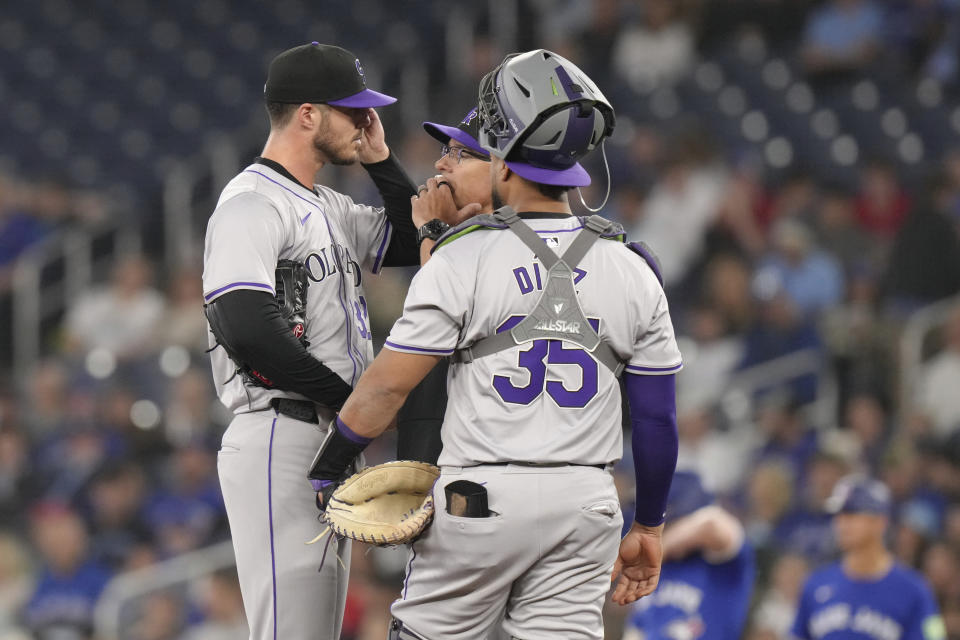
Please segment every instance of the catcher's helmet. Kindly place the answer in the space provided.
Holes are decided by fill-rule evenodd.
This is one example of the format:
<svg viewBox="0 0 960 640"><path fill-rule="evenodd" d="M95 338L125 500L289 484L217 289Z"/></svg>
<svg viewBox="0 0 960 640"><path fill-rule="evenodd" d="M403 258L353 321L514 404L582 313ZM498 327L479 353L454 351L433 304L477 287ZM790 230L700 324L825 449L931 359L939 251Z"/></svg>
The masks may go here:
<svg viewBox="0 0 960 640"><path fill-rule="evenodd" d="M510 168L520 175L535 182L566 186L584 186L590 183L590 177L577 161L593 149L614 130L615 119L613 109L597 86L575 65L561 56L543 49L507 56L502 63L481 80L479 92L480 142L492 154L505 160Z"/></svg>

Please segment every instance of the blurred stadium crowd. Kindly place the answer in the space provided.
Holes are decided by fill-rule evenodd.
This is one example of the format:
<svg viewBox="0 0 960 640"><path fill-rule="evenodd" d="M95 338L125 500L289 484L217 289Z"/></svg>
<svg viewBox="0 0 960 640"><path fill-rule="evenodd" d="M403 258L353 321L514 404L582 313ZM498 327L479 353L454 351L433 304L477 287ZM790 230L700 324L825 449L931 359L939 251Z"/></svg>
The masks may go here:
<svg viewBox="0 0 960 640"><path fill-rule="evenodd" d="M889 541L898 559L925 573L941 606L951 638L960 638L960 138L960 5L957 0L519 0L458 7L446 2L186 1L96 0L83 10L66 0L0 6L0 95L7 115L0 123L0 310L10 314L10 275L44 241L112 219L134 224L143 236L144 255L116 255L100 285L77 293L43 336L42 357L26 371L13 371L5 349L0 416L0 640L93 638L93 606L110 578L229 538L216 473L216 452L227 417L212 392L198 263L171 259L159 236L163 179L174 165L219 136L232 136L245 165L267 123L258 96L268 60L280 50L311 39L339 44L358 53L378 84L402 101L382 112L389 140L417 182L431 175L440 148L418 128L421 120L457 122L475 101L477 81L509 51L545 46L577 62L598 83L617 110L618 127L608 148L613 195L603 214L619 221L659 254L685 363L678 387L681 468L696 469L744 524L759 557L748 639L781 639L790 625L804 574L836 553L823 503L837 479L853 469L868 470L890 485L896 505ZM214 640L247 637L236 579L228 567L136 600L123 610L123 638ZM403 569L403 554L357 548L343 638L380 638ZM375 334L381 340L399 312L410 271L368 278ZM378 199L361 170L335 168L322 178L360 202ZM607 184L600 158L593 158L587 203L600 202ZM212 205L198 195L197 243ZM622 461L625 505L632 500L630 460ZM371 453L372 463L392 457L387 440ZM624 614L609 607L611 638ZM916 350L903 347L919 331Z"/></svg>

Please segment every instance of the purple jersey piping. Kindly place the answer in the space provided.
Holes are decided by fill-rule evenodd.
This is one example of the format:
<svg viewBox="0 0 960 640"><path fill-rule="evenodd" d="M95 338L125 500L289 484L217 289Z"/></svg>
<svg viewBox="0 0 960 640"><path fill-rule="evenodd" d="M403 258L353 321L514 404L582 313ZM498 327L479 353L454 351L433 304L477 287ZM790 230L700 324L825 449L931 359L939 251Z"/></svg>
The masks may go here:
<svg viewBox="0 0 960 640"><path fill-rule="evenodd" d="M277 608L277 591L276 564L274 538L273 516L272 501L272 451L274 435L277 418L274 418L271 425L270 440L268 454L268 508L269 520L270 542L271 565L272 571L272 592L273 634L274 640L277 638L277 627L278 623Z"/></svg>
<svg viewBox="0 0 960 640"><path fill-rule="evenodd" d="M635 365L626 365L626 369L631 371L664 373L676 371L682 368L682 363L676 365L664 367L647 367Z"/></svg>
<svg viewBox="0 0 960 640"><path fill-rule="evenodd" d="M266 284L254 282L234 282L212 291L204 296L204 300L208 301L219 294L232 288L243 287L254 287L266 289L273 293L275 292L272 286Z"/></svg>
<svg viewBox="0 0 960 640"><path fill-rule="evenodd" d="M351 379L351 385L353 387L356 379L357 363L353 353L351 337L353 326L351 318L344 300L345 292L338 286L338 298L344 313L346 327L347 349L353 368ZM318 206L296 192L274 179L259 171L250 169L244 171L253 173L262 177L273 183L312 206ZM325 211L321 208L317 207L323 217L327 227L329 236L333 241L334 235ZM340 279L341 284L345 285L345 279L343 276L343 268L342 264L338 263L341 275Z"/></svg>
<svg viewBox="0 0 960 640"><path fill-rule="evenodd" d="M379 273L381 266L381 261L383 257L384 251L387 246L392 235L392 226L389 220L387 220L383 238L377 252L372 270L374 274Z"/></svg>
<svg viewBox="0 0 960 640"><path fill-rule="evenodd" d="M453 353L454 349L435 349L415 347L403 345L386 340L384 345L395 350L405 350L419 352L434 355L449 355Z"/></svg>
<svg viewBox="0 0 960 640"><path fill-rule="evenodd" d="M407 596L408 586L410 577L412 573L412 568L413 562L416 557L416 553L415 544L411 542L411 556L408 562L407 570L404 582L403 594L401 599L405 600Z"/></svg>
<svg viewBox="0 0 960 640"><path fill-rule="evenodd" d="M571 232L579 230L583 228L583 225L581 225L576 227L568 229L549 230L533 229L536 233L540 234L545 233L560 233Z"/></svg>

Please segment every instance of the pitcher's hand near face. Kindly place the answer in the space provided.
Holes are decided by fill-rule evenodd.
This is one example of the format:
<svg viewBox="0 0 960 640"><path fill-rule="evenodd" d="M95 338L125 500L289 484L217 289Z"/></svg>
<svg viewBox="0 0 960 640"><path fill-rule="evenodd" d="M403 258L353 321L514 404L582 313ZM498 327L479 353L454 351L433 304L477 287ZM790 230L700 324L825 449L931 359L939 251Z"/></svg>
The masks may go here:
<svg viewBox="0 0 960 640"><path fill-rule="evenodd" d="M368 125L361 127L363 134L362 144L359 155L360 162L366 164L381 162L389 157L390 151L385 141L385 133L381 122L376 110L372 108L367 108Z"/></svg>
<svg viewBox="0 0 960 640"><path fill-rule="evenodd" d="M453 199L452 186L440 175L428 179L425 185L418 186L418 194L412 197L412 215L415 226L419 227L433 219L439 219L453 226L481 212L482 206L478 203L469 203L463 207L458 209Z"/></svg>
<svg viewBox="0 0 960 640"><path fill-rule="evenodd" d="M612 575L610 580L620 578L612 596L614 602L621 605L629 604L653 592L658 584L662 561L662 538L663 524L656 527L645 526L635 522L621 542Z"/></svg>

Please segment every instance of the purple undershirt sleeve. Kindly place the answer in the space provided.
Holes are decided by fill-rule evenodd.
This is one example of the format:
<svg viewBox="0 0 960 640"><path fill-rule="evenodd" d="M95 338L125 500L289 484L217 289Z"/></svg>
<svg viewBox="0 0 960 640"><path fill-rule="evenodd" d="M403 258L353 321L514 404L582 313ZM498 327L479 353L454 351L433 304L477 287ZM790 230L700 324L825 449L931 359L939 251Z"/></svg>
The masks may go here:
<svg viewBox="0 0 960 640"><path fill-rule="evenodd" d="M678 449L675 390L675 375L638 375L626 374L624 378L625 388L630 410L630 419L632 430L632 448L636 481L636 503L635 522L647 526L657 526L663 522L668 493L677 461Z"/></svg>

